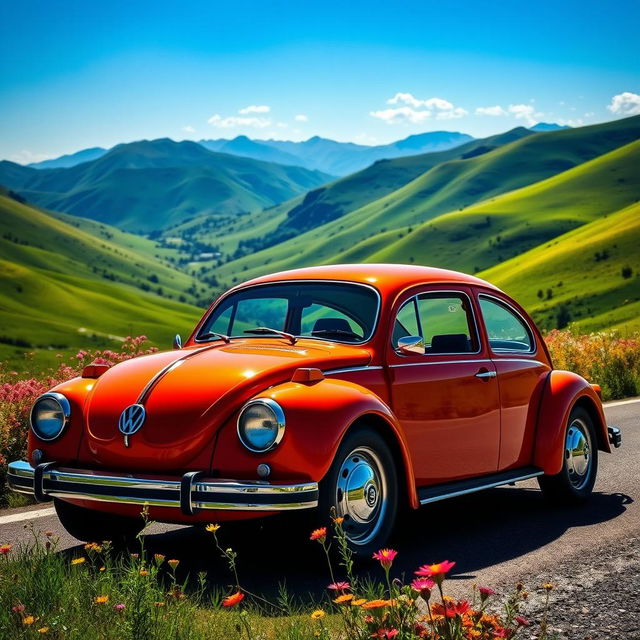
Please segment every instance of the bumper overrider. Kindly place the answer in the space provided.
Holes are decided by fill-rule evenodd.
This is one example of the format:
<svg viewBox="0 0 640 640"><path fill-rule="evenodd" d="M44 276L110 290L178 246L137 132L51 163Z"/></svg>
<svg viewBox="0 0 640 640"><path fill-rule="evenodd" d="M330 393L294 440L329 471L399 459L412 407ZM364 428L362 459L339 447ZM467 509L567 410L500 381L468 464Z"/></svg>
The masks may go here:
<svg viewBox="0 0 640 640"><path fill-rule="evenodd" d="M317 507L318 502L318 484L314 482L275 484L263 481L241 481L208 478L204 472L189 472L178 478L165 478L134 476L125 473L103 472L59 467L53 462L43 463L34 467L25 460L9 463L7 477L8 486L15 491L32 495L41 503L54 497L89 500L118 504L131 504L144 506L177 508L185 515L192 515L201 510L228 510L260 512L285 511Z"/></svg>

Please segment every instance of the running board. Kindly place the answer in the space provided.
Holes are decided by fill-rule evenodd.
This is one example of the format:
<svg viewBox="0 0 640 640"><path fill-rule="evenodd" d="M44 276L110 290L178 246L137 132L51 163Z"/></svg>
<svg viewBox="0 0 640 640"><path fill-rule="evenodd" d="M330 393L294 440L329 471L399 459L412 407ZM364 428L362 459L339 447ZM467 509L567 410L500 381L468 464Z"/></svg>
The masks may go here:
<svg viewBox="0 0 640 640"><path fill-rule="evenodd" d="M522 467L484 476L436 485L429 486L418 489L419 504L425 504L471 493L537 477L543 475L543 471L535 467Z"/></svg>

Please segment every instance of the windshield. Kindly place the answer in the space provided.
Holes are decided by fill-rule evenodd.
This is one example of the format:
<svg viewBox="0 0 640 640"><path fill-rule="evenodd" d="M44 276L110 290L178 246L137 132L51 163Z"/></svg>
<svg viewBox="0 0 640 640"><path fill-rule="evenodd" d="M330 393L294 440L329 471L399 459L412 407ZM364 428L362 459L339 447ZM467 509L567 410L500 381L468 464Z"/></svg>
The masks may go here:
<svg viewBox="0 0 640 640"><path fill-rule="evenodd" d="M200 341L218 339L214 333L232 337L256 337L255 329L263 327L286 332L297 337L306 337L350 343L359 343L368 340L374 332L379 306L379 295L373 288L364 285L336 282L291 282L253 286L240 290L223 299L213 310L200 330L196 339Z"/></svg>

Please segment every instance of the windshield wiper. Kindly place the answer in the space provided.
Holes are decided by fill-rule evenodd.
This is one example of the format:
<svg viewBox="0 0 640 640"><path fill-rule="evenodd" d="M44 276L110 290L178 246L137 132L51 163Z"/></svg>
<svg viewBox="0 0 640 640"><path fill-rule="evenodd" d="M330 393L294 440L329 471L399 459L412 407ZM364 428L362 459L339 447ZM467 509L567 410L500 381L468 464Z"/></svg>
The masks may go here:
<svg viewBox="0 0 640 640"><path fill-rule="evenodd" d="M230 336L221 333L209 331L204 334L201 335L200 338L214 338L212 337L218 338L222 340L226 343L230 343Z"/></svg>
<svg viewBox="0 0 640 640"><path fill-rule="evenodd" d="M244 333L257 334L261 335L272 334L281 336L289 340L292 344L296 344L297 338L293 335L289 333L275 329L267 327L258 327L252 329L244 330Z"/></svg>
<svg viewBox="0 0 640 640"><path fill-rule="evenodd" d="M352 337L361 340L362 336L358 335L356 332L340 329L321 329L319 330L312 331L312 336L325 335L339 335Z"/></svg>

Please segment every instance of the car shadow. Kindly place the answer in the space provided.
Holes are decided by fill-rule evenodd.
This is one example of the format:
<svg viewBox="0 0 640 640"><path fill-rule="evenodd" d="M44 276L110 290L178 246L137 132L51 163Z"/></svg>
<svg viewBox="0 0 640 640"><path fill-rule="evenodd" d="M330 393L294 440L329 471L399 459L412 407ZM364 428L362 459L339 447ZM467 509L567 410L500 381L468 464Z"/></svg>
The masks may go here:
<svg viewBox="0 0 640 640"><path fill-rule="evenodd" d="M448 559L457 561L452 579L473 580L477 572L483 568L517 558L553 542L571 528L587 526L612 520L622 514L633 500L624 494L594 493L586 504L570 508L551 506L538 490L526 488L501 488L428 505L403 517L390 544L399 551L394 565L394 575L411 576L419 565ZM232 547L238 554L238 570L243 588L271 598L278 594L279 585L286 585L287 591L302 598L324 592L329 581L325 557L318 543L309 541L309 529L301 527L300 522L290 517L278 516L262 521L223 523L218 535L222 547ZM231 580L229 571L214 545L212 535L200 528L189 527L145 536L145 545L148 553L161 553L170 558L180 559L179 574L182 579L205 571L211 586L227 587ZM364 577L370 572L379 577L379 568L371 560L357 562L357 573ZM335 576L342 578L345 573L339 568Z"/></svg>

